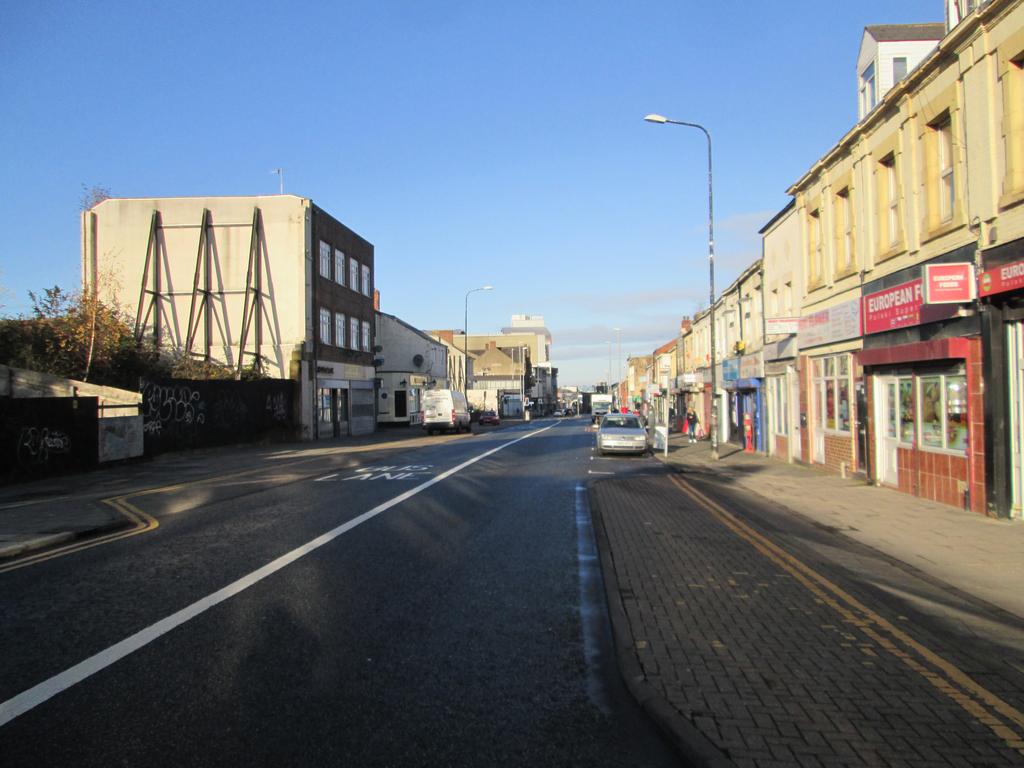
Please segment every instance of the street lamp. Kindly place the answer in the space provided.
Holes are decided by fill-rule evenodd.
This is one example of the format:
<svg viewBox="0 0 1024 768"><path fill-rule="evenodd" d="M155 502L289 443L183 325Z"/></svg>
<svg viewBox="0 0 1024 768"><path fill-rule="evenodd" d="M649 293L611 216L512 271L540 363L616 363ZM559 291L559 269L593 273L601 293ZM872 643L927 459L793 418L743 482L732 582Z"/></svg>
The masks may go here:
<svg viewBox="0 0 1024 768"><path fill-rule="evenodd" d="M704 126L695 123L673 120L657 114L648 114L644 119L649 122L661 124L671 124L694 128L703 132L707 140L708 158L708 227L709 233L708 252L710 283L709 303L710 307L711 381L711 391L712 395L710 433L712 459L718 459L718 424L717 375L716 368L717 362L715 324L714 249L713 207L712 142L710 134Z"/></svg>
<svg viewBox="0 0 1024 768"><path fill-rule="evenodd" d="M617 365L618 369L617 374L617 390L621 389L622 377L621 339L621 329L617 327L613 329L617 336ZM621 401L620 406L621 408Z"/></svg>
<svg viewBox="0 0 1024 768"><path fill-rule="evenodd" d="M464 333L464 390L468 400L468 298L471 293L481 291L490 291L494 287L490 285L486 285L481 287L475 288L468 291L465 296Z"/></svg>

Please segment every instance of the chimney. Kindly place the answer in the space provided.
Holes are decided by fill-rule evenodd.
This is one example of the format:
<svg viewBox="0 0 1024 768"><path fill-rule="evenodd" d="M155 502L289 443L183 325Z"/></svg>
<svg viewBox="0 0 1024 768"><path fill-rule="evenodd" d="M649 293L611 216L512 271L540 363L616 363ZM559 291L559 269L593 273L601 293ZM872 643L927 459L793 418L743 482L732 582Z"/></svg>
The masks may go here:
<svg viewBox="0 0 1024 768"><path fill-rule="evenodd" d="M373 306L376 311L380 311L380 293L378 289L374 289L373 294Z"/></svg>
<svg viewBox="0 0 1024 768"><path fill-rule="evenodd" d="M495 351L497 348L497 342L495 341L488 341L486 347L488 351Z"/></svg>

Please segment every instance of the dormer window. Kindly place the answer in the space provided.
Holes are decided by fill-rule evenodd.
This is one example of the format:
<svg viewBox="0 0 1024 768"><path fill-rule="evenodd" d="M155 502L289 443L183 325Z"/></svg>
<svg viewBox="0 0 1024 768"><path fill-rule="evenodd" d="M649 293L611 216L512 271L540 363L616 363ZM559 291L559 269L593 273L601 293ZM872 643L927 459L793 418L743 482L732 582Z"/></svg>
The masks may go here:
<svg viewBox="0 0 1024 768"><path fill-rule="evenodd" d="M900 82L906 75L908 70L908 62L907 57L894 57L892 65L893 77L893 84Z"/></svg>
<svg viewBox="0 0 1024 768"><path fill-rule="evenodd" d="M872 110L877 101L877 95L875 71L874 63L873 62L865 68L861 75L861 86L860 91L863 115L865 115Z"/></svg>

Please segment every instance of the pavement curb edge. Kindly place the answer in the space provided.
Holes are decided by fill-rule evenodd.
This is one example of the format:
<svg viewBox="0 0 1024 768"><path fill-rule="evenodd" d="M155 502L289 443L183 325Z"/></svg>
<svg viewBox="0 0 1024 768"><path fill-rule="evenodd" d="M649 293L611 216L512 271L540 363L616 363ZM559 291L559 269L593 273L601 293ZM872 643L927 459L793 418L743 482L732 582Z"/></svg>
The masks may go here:
<svg viewBox="0 0 1024 768"><path fill-rule="evenodd" d="M735 768L735 763L679 712L645 679L641 666L631 649L633 644L627 616L620 599L617 575L610 551L610 544L604 524L601 507L592 483L586 488L605 589L606 600L620 673L630 692L646 713L669 738L681 756L694 765L704 768Z"/></svg>

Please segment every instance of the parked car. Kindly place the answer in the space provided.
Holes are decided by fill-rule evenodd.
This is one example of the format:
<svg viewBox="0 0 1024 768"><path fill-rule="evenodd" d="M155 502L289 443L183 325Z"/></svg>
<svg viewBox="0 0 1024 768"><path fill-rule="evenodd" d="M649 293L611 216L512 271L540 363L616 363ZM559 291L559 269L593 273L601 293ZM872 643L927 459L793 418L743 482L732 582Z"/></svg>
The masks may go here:
<svg viewBox="0 0 1024 768"><path fill-rule="evenodd" d="M628 453L645 454L650 450L650 446L648 434L640 418L631 414L621 414L609 413L602 418L596 436L596 445L598 453L602 455L609 453Z"/></svg>
<svg viewBox="0 0 1024 768"><path fill-rule="evenodd" d="M481 412L478 422L481 425L490 425L499 426L501 422L499 415L494 410L486 410Z"/></svg>
<svg viewBox="0 0 1024 768"><path fill-rule="evenodd" d="M556 417L562 417L566 414L565 413L562 409L559 409L554 411L553 416Z"/></svg>
<svg viewBox="0 0 1024 768"><path fill-rule="evenodd" d="M468 404L464 394L454 390L445 389L441 390L428 390L423 394L422 403L422 426L430 436L437 431L449 431L457 433L464 429L468 432L471 428L471 419Z"/></svg>

